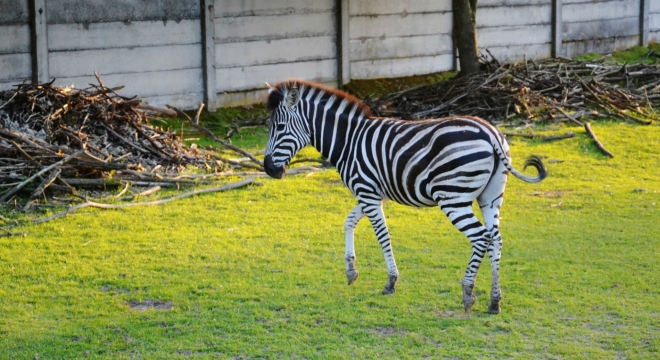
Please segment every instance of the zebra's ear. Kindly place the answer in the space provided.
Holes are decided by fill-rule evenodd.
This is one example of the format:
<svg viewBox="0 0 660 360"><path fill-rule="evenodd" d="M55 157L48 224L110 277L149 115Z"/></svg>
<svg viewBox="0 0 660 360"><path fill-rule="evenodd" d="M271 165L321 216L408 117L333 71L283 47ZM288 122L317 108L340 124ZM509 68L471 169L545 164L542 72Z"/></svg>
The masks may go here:
<svg viewBox="0 0 660 360"><path fill-rule="evenodd" d="M270 94L274 91L276 91L276 88L268 83L269 82L264 83L266 84L268 90L268 94Z"/></svg>
<svg viewBox="0 0 660 360"><path fill-rule="evenodd" d="M286 101L287 107L292 108L296 106L300 99L300 94L297 88L292 88L287 91Z"/></svg>

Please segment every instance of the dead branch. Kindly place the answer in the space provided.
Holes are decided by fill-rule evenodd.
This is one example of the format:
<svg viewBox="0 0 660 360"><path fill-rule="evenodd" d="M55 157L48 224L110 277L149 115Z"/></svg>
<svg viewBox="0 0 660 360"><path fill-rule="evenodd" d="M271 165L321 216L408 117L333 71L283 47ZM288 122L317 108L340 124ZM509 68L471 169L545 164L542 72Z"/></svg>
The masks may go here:
<svg viewBox="0 0 660 360"><path fill-rule="evenodd" d="M32 176L15 187L5 192L0 198L0 203L6 200L32 181L39 176L55 168L64 164L80 155L84 152L82 150L68 156L61 160L43 169Z"/></svg>
<svg viewBox="0 0 660 360"><path fill-rule="evenodd" d="M46 188L52 184L59 175L61 173L61 169L57 168L53 170L49 176L41 182L41 183L29 198L26 204L23 209L24 212L27 211L32 203L32 200L37 199L43 193Z"/></svg>
<svg viewBox="0 0 660 360"><path fill-rule="evenodd" d="M597 148L604 154L613 159L614 155L604 147L604 146L597 138L595 134L591 128L589 123L585 123L584 126L588 134L594 141Z"/></svg>
<svg viewBox="0 0 660 360"><path fill-rule="evenodd" d="M154 120L153 112L177 117L177 111L142 104L140 99L124 97L116 93L123 87L107 88L99 75L95 73L98 84L82 90L53 87L52 82L44 84L21 84L10 90L0 92L0 191L0 200L28 201L20 205L27 210L35 198L52 196L58 193L76 194L75 187L100 188L120 186L131 183L135 186L175 186L186 183L209 183L196 181L192 178L179 177L181 171L191 166L208 171L217 171L209 165L209 153L194 146L186 147L175 132L150 125L147 120ZM225 159L229 168L253 167L259 170L264 169L257 159L254 164ZM65 157L81 151L85 152L80 156L65 163L58 163ZM44 181L44 175L58 173L54 181ZM229 148L243 156L249 154L230 144ZM43 187L32 188L38 178ZM252 156L249 161L255 161L256 157ZM201 115L202 105L196 119Z"/></svg>
<svg viewBox="0 0 660 360"><path fill-rule="evenodd" d="M186 114L182 111L174 107L166 105L171 109L176 111L182 118L187 119L190 124L196 129L203 132L213 140L219 143L223 146L240 154L249 158L263 169L263 162L255 157L251 154L244 150L239 148L224 140L219 138L212 132L206 128L198 124ZM200 106L200 110L203 105Z"/></svg>
<svg viewBox="0 0 660 360"><path fill-rule="evenodd" d="M561 108L560 107L556 107L554 108L561 112L564 116L578 125L583 126L585 125L583 123L567 113Z"/></svg>
<svg viewBox="0 0 660 360"><path fill-rule="evenodd" d="M519 137L523 137L532 139L536 139L544 141L548 141L564 139L575 137L575 133L573 132L569 132L565 134L549 136L543 136L535 134L514 133L508 132L503 132L506 136Z"/></svg>
<svg viewBox="0 0 660 360"><path fill-rule="evenodd" d="M478 74L457 78L441 83L417 87L412 89L385 95L377 99L366 99L375 115L405 119L424 119L463 115L477 116L496 124L506 120L519 124L532 121L556 122L564 120L555 115L558 108L573 110L582 117L596 119L603 117L592 109L596 106L604 108L609 117L617 117L642 123L649 123L627 112L637 113L648 119L654 119L640 110L643 106L651 108L660 104L660 64L649 65L641 64L623 67L605 58L594 61L579 61L563 59L541 59L532 66L526 61L518 64L500 63L495 60L483 64L488 71ZM569 120L583 126L576 116L566 116ZM452 94L447 101L447 94Z"/></svg>
<svg viewBox="0 0 660 360"><path fill-rule="evenodd" d="M254 183L254 177L219 187L195 190L191 191L164 199L154 201L118 204L103 204L87 200L86 202L77 205L48 217L33 219L28 220L34 224L39 224L54 220L65 216L78 210L89 207L104 209L117 209L140 206L150 206L159 205L182 199L191 196L214 192L220 192L238 188Z"/></svg>

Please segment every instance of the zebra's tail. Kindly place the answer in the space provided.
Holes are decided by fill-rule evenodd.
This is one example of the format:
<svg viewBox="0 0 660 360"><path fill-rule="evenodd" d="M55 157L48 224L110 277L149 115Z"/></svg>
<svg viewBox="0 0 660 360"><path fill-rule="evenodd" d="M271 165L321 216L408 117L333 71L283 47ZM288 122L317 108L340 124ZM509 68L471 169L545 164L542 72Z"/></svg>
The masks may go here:
<svg viewBox="0 0 660 360"><path fill-rule="evenodd" d="M510 162L510 158L504 154L503 145L495 137L494 142L494 149L497 154L504 165L509 172L519 179L529 183L536 183L541 181L547 177L548 173L540 157L536 155L532 155L525 161L523 170L530 166L536 168L538 175L535 177L530 177L523 174L512 166Z"/></svg>

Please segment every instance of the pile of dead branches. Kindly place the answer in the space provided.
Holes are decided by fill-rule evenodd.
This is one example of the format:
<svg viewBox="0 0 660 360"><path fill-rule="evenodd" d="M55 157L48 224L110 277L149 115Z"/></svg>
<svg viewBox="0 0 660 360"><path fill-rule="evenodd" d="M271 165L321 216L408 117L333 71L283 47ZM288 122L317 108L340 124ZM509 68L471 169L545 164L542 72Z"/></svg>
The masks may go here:
<svg viewBox="0 0 660 360"><path fill-rule="evenodd" d="M406 119L420 119L437 118L455 115L469 115L482 117L494 124L516 126L538 121L557 122L584 119L614 118L646 124L654 117L648 111L660 104L660 65L622 65L609 61L606 57L595 61L581 61L566 59L527 60L516 64L501 64L495 60L484 64L485 72L433 85L424 86L386 95L380 98L367 101L376 115Z"/></svg>
<svg viewBox="0 0 660 360"><path fill-rule="evenodd" d="M77 194L77 188L98 188L140 186L173 186L203 183L214 176L234 174L223 170L250 168L261 170L261 162L252 155L221 139L216 139L234 152L243 155L246 159L232 160L217 156L194 146L185 146L174 131L150 125L147 120L160 121L153 116L157 112L168 112L168 116L178 116L176 111L143 106L139 99L124 97L116 93L120 88L106 88L98 77L99 84L82 90L55 87L50 83L36 85L28 84L18 85L14 90L0 92L0 203L23 201L28 194L25 210L36 199L44 197L46 193L53 196L59 193ZM205 174L181 174L182 170L190 166L207 170ZM194 127L206 130L191 119Z"/></svg>

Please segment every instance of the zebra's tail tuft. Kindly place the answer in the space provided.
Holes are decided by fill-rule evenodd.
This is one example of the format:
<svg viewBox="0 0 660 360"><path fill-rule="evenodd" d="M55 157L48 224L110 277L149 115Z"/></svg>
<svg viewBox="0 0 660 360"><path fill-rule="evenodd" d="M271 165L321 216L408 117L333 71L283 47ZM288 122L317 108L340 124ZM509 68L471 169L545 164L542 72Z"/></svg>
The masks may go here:
<svg viewBox="0 0 660 360"><path fill-rule="evenodd" d="M547 177L548 173L542 161L541 157L536 155L532 155L525 161L523 170L530 166L534 167L537 170L538 174L536 177L530 177L526 176L512 168L511 174L512 173L518 178L524 181L532 183L540 182Z"/></svg>

